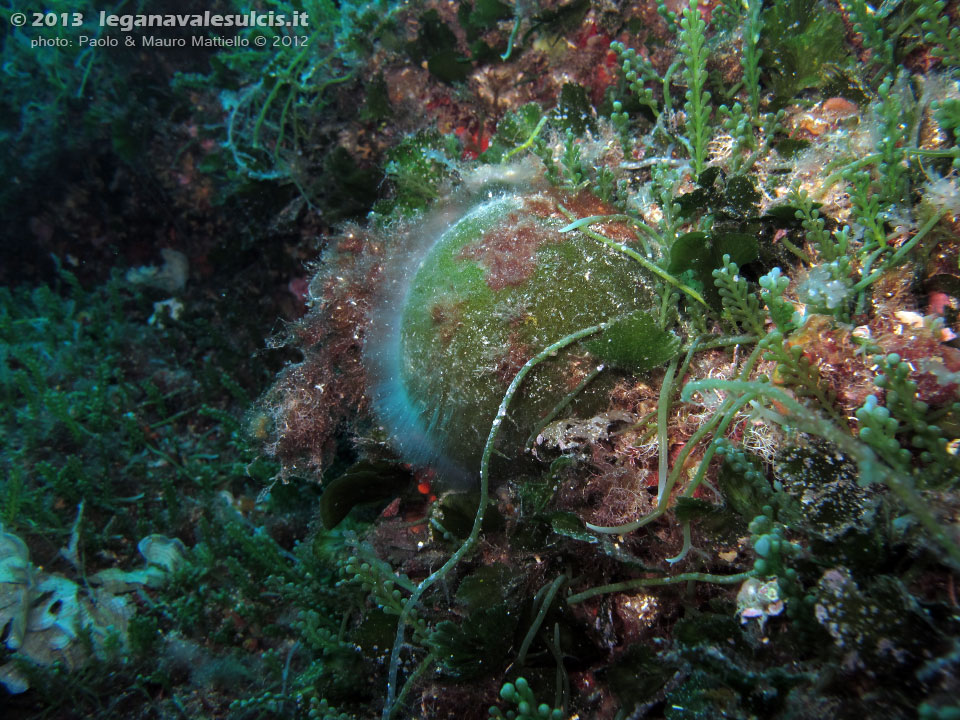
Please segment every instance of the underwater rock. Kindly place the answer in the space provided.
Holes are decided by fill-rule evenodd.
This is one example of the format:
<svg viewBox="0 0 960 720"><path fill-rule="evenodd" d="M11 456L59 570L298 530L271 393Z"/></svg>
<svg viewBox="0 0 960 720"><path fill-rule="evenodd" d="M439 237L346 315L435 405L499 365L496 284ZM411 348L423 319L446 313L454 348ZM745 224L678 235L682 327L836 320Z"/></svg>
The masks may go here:
<svg viewBox="0 0 960 720"><path fill-rule="evenodd" d="M810 551L816 556L868 568L884 557L884 537L876 528L876 514L880 499L875 490L858 484L858 472L856 466L834 447L824 443L812 443L806 446L789 446L781 450L776 459L776 477L786 495L796 503L783 509L782 518L792 527L803 527L810 537Z"/></svg>
<svg viewBox="0 0 960 720"><path fill-rule="evenodd" d="M505 191L479 193L475 200L441 210L426 219L405 243L421 249L410 254L406 263L385 262L386 283L366 337L364 356L375 411L405 461L433 466L446 480L463 485L476 475L484 443L508 385L528 359L569 333L648 307L652 296L635 262L580 232L560 232L569 221L561 206L578 217L611 213L591 195L568 196L555 191L512 188ZM516 457L532 428L598 364L583 347L571 346L532 370L511 405L509 419L498 449L508 457ZM635 238L629 227L607 222L602 231L624 243ZM592 386L581 395L598 398L601 391Z"/></svg>
<svg viewBox="0 0 960 720"><path fill-rule="evenodd" d="M915 664L932 648L936 647L939 633L931 619L899 579L888 575L873 576L860 584L846 567L841 566L824 571L816 591L817 598L814 613L817 620L831 636L838 651L843 654L843 668L847 671L864 671L870 674L903 672L903 666Z"/></svg>
<svg viewBox="0 0 960 720"><path fill-rule="evenodd" d="M826 444L814 443L808 446L788 446L777 456L776 473L784 491L799 503L801 516L796 518L813 536L831 542L836 542L848 532L867 533L872 527L878 499L857 483L858 474L856 466L834 448Z"/></svg>
<svg viewBox="0 0 960 720"><path fill-rule="evenodd" d="M309 287L310 310L278 343L299 347L304 360L285 369L253 418L257 436L274 439L267 449L281 460L283 477L293 473L317 477L330 465L345 431L374 456L376 444L385 442L407 463L436 470L439 487L468 487L477 476L483 447L505 392L520 368L533 356L572 332L653 308L651 282L637 262L578 229L562 232L572 219L613 215L616 211L588 192L568 193L550 187L526 170L487 167L463 178L461 187L436 203L433 210L410 218L374 221L367 227L350 226L330 241ZM494 462L517 461L529 436L563 400L572 398L574 412L592 415L606 410L612 378L590 379L602 362L578 342L540 363L525 378L513 400L497 444ZM633 227L613 221L597 221L591 228L627 246L638 241Z"/></svg>

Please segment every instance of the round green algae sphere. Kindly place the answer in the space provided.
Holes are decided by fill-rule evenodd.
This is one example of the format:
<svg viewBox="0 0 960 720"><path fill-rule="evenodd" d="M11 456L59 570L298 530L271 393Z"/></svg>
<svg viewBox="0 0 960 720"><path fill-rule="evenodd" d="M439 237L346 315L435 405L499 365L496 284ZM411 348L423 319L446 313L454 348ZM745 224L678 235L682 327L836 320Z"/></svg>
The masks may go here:
<svg viewBox="0 0 960 720"><path fill-rule="evenodd" d="M580 216L612 211L591 196L569 197L555 191L491 193L463 206L439 223L425 221L421 253L393 281L399 299L387 300L367 340L365 352L373 369L375 407L406 461L435 468L448 483L461 484L477 477L482 451L505 390L524 363L549 345L577 330L651 306L651 292L637 262L579 231L559 232L570 221L560 212L559 203ZM598 365L582 346L575 343L537 366L527 375L512 401L496 448L501 458L519 459L531 430ZM597 227L622 240L635 237L624 225L608 224ZM604 404L594 387L594 406Z"/></svg>

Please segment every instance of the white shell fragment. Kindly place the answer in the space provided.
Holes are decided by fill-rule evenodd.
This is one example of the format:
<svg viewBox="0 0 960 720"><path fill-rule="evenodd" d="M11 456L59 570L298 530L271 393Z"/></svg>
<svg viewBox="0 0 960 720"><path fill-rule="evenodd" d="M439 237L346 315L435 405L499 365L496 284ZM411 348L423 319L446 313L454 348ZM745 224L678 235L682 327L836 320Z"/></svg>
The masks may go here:
<svg viewBox="0 0 960 720"><path fill-rule="evenodd" d="M181 565L186 548L180 540L154 534L145 538L137 546L147 562L147 567L128 572L113 567L86 578L90 586L82 586L59 573L49 573L31 563L28 548L21 538L0 528L0 636L6 635L5 645L35 663L46 666L60 661L68 668L74 668L87 658L87 648L76 640L86 632L93 640L93 652L99 654L110 638L119 636L125 644L128 624L135 608L122 594L141 586L158 587L165 581L169 573ZM0 666L0 682L9 693L16 694L29 690L29 683L12 661Z"/></svg>

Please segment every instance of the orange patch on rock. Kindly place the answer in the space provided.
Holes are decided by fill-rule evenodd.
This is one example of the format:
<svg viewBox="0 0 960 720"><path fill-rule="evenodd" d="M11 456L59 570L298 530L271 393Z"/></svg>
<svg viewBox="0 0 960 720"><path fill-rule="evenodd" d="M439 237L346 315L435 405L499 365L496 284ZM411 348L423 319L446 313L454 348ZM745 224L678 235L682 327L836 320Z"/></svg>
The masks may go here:
<svg viewBox="0 0 960 720"><path fill-rule="evenodd" d="M826 100L822 103L822 109L824 113L828 113L839 118L844 118L859 115L859 107L854 103L844 98L838 97L833 97Z"/></svg>
<svg viewBox="0 0 960 720"><path fill-rule="evenodd" d="M797 138L811 140L826 133L835 131L847 122L859 116L859 108L855 103L840 97L832 97L806 111L800 112L787 119L787 126L791 131L792 135Z"/></svg>

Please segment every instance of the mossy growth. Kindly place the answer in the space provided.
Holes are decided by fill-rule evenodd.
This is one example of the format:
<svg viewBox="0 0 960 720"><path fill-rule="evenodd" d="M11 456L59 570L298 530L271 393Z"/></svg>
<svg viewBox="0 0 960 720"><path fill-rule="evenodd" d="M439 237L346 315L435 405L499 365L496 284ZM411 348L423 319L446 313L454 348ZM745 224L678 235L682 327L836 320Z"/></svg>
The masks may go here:
<svg viewBox="0 0 960 720"><path fill-rule="evenodd" d="M379 397L380 409L406 458L419 462L439 460L467 476L475 473L491 421L511 379L531 354L580 328L651 307L652 294L636 263L580 233L563 233L558 205L584 201L551 192L503 192L466 207L449 227L439 233L413 274L397 311L398 333L375 333L366 350L381 367L390 362L396 373ZM505 430L503 445L515 457L518 443L597 363L582 348L565 351L536 368L527 379L524 392L510 410L518 430ZM610 230L630 233L622 224ZM383 322L393 330L393 316Z"/></svg>

